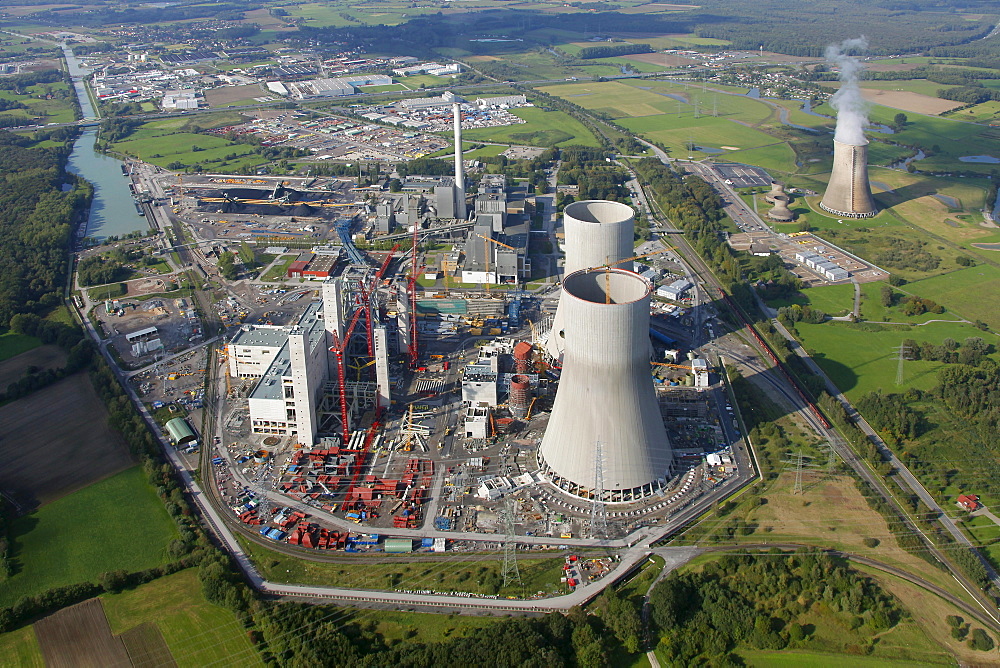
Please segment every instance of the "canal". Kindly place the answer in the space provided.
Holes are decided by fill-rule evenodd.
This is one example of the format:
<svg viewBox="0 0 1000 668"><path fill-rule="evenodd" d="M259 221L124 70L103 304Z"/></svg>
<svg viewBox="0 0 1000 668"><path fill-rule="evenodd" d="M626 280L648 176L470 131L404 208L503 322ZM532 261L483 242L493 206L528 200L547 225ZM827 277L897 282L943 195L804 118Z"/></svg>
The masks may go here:
<svg viewBox="0 0 1000 668"><path fill-rule="evenodd" d="M94 194L85 231L81 235L103 240L110 236L123 236L132 232L149 230L149 225L145 218L139 215L130 187L131 180L124 176L122 162L95 151L94 147L97 135L97 129L87 129L76 141L69 159L68 170L84 178L94 186ZM84 81L88 72L65 44L63 50L79 102L84 120L97 120L97 115L89 97Z"/></svg>

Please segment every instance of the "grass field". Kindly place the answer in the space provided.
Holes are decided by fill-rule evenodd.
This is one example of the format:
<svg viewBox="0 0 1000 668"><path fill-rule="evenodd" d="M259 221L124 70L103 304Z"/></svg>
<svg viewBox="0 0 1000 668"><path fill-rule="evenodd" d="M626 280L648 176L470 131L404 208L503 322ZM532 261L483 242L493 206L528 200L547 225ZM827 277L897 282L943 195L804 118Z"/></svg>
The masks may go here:
<svg viewBox="0 0 1000 668"><path fill-rule="evenodd" d="M875 325L862 323L856 325L844 322L828 322L817 325L798 323L796 326L804 346L811 351L814 359L840 389L853 400L857 400L860 396L876 389L899 392L911 387L928 391L937 383L936 371L944 365L930 361L910 361L905 363L903 384L897 387L893 384L898 364L897 354L892 350L898 347L903 339L912 338L918 341L939 344L947 337L960 341L972 336L978 336L983 333L970 324L932 323L920 327Z"/></svg>
<svg viewBox="0 0 1000 668"><path fill-rule="evenodd" d="M978 265L942 275L913 282L903 287L908 291L933 300L939 303L951 306L965 318L984 321L995 329L1000 329L1000 268L989 265Z"/></svg>
<svg viewBox="0 0 1000 668"><path fill-rule="evenodd" d="M32 626L25 626L15 631L0 634L0 668L45 668L44 660Z"/></svg>
<svg viewBox="0 0 1000 668"><path fill-rule="evenodd" d="M5 329L0 334L0 361L8 359L28 351L40 345L41 341L34 337L15 333Z"/></svg>
<svg viewBox="0 0 1000 668"><path fill-rule="evenodd" d="M778 652L761 650L739 650L738 655L745 660L747 666L755 668L831 668L835 666L849 665L853 668L905 668L923 666L954 665L948 656L942 654L940 661L916 662L914 660L892 659L851 655L848 661L844 654L786 649Z"/></svg>
<svg viewBox="0 0 1000 668"><path fill-rule="evenodd" d="M464 591L486 594L485 580L500 574L501 556L479 561L439 561L387 563L370 564L361 556L356 564L312 562L286 556L241 538L240 542L247 551L265 579L277 582L324 585L377 590L392 589L399 587L410 589L428 589L436 591ZM501 590L501 595L518 595L540 591L555 593L565 591L565 586L560 584L563 560L556 556L548 559L530 558L518 558L518 564L524 587L510 587L510 591Z"/></svg>
<svg viewBox="0 0 1000 668"><path fill-rule="evenodd" d="M16 94L12 91L0 91L0 98L19 102L26 105L29 109L19 109L0 112L0 116L10 115L17 116L36 116L41 119L40 124L72 122L75 118L76 101L73 92L68 84L60 82L37 84L27 87L22 95ZM54 95L50 100L39 96Z"/></svg>
<svg viewBox="0 0 1000 668"><path fill-rule="evenodd" d="M134 571L152 567L165 561L167 544L178 534L176 528L154 490L147 483L141 470L134 467L51 503L28 515L17 519L12 523L10 556L15 565L15 572L0 589L0 606L11 605L23 596L36 594L56 586L94 580L103 572L119 569Z"/></svg>
<svg viewBox="0 0 1000 668"><path fill-rule="evenodd" d="M207 602L201 592L196 569L187 569L121 593L102 595L105 611L113 632L119 634L143 623L152 622L159 628L178 666L260 666L262 661L232 612Z"/></svg>
<svg viewBox="0 0 1000 668"><path fill-rule="evenodd" d="M600 146L591 132L578 121L564 112L558 111L546 111L540 108L525 107L513 109L512 113L525 120L526 124L488 128L480 128L464 131L463 137L471 141L477 140L503 142L536 146L567 146L571 145Z"/></svg>

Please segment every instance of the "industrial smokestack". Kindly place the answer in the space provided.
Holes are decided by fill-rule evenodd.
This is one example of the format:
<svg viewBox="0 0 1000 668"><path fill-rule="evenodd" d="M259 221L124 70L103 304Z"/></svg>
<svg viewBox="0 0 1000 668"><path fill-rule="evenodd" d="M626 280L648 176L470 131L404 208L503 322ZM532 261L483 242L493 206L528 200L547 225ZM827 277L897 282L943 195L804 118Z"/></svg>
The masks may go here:
<svg viewBox="0 0 1000 668"><path fill-rule="evenodd" d="M663 487L671 473L673 458L650 374L649 306L652 287L644 278L622 269L587 269L565 276L561 306L565 314L565 351L561 377L551 415L539 450L543 472L552 483L569 493L589 499L597 485L597 443L601 444L604 502L626 502L653 494Z"/></svg>
<svg viewBox="0 0 1000 668"><path fill-rule="evenodd" d="M565 242L564 276L583 270L610 264L614 266L616 262L634 255L634 210L623 203L603 200L585 200L568 205L563 211L563 223ZM563 352L562 332L564 319L561 296L546 347L551 357L558 358Z"/></svg>
<svg viewBox="0 0 1000 668"><path fill-rule="evenodd" d="M857 145L841 142L835 139L833 166L828 187L820 204L821 208L837 216L855 218L866 218L875 216L878 210L871 192L867 167L867 144Z"/></svg>
<svg viewBox="0 0 1000 668"><path fill-rule="evenodd" d="M868 126L867 105L861 94L859 79L864 66L860 60L849 55L848 50L867 50L867 40L863 37L827 47L826 58L829 63L839 68L840 87L830 100L830 105L838 111L834 145L833 167L827 190L820 204L821 208L838 216L856 218L872 217L878 212L870 188L867 167L867 141L863 129Z"/></svg>
<svg viewBox="0 0 1000 668"><path fill-rule="evenodd" d="M461 125L462 119L460 105L459 101L453 101L453 112L455 155L455 217L461 219L465 219L466 212L465 203L465 194L464 171L462 143L462 129Z"/></svg>

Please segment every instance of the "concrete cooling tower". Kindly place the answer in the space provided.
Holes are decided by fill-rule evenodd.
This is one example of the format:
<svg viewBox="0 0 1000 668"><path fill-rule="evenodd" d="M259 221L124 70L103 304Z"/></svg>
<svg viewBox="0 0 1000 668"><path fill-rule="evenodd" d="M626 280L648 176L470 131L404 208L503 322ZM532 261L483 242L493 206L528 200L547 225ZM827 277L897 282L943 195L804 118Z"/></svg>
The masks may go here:
<svg viewBox="0 0 1000 668"><path fill-rule="evenodd" d="M634 255L634 210L623 203L603 200L585 200L569 204L563 211L563 226L565 238L565 252L564 277L581 270L605 265ZM562 296L553 321L553 326L546 346L547 352L556 359L563 353L563 317Z"/></svg>
<svg viewBox="0 0 1000 668"><path fill-rule="evenodd" d="M565 276L561 306L565 314L565 347L561 379L539 453L543 473L554 485L573 495L589 499L596 485L598 442L601 449L604 501L610 503L630 502L659 491L671 475L673 458L650 374L649 311L651 286L644 278L622 269L589 269Z"/></svg>
<svg viewBox="0 0 1000 668"><path fill-rule="evenodd" d="M872 195L867 171L867 144L859 145L845 143L834 140L834 154L833 167L828 187L820 204L821 208L838 216L854 218L866 218L875 216L878 210Z"/></svg>

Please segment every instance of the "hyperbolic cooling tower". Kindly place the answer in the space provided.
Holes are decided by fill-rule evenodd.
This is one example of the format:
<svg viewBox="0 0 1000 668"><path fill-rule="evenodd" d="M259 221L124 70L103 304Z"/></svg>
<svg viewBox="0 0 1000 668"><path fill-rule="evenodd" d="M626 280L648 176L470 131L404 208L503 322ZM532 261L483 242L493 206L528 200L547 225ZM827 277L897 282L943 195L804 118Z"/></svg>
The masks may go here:
<svg viewBox="0 0 1000 668"><path fill-rule="evenodd" d="M544 474L559 488L578 496L589 497L596 484L598 442L601 448L604 502L625 502L654 493L663 486L672 468L672 454L650 374L649 311L651 286L645 279L627 270L600 268L580 271L564 277L561 307L565 315L565 347L561 377L552 411L539 451Z"/></svg>
<svg viewBox="0 0 1000 668"><path fill-rule="evenodd" d="M820 204L821 208L838 216L854 218L866 218L875 216L878 210L873 198L869 182L867 166L867 144L859 145L840 142L835 139L833 166L828 187Z"/></svg>
<svg viewBox="0 0 1000 668"><path fill-rule="evenodd" d="M565 239L564 277L575 272L614 263L634 255L634 212L632 208L622 203L604 200L583 200L566 206L563 213L563 224ZM562 296L553 321L553 325L546 347L551 357L558 358L563 352L562 332L565 320Z"/></svg>

